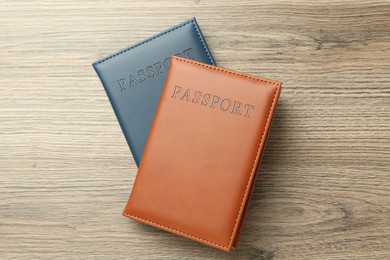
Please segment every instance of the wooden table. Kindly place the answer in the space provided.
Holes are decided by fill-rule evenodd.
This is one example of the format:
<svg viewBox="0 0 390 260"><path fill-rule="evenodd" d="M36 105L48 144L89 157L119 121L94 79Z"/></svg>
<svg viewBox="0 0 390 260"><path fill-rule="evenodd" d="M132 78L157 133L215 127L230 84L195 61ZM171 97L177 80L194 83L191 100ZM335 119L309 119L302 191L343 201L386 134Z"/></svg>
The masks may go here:
<svg viewBox="0 0 390 260"><path fill-rule="evenodd" d="M81 258L214 259L390 259L390 1L272 1L236 0L218 1L138 1L0 1L0 258ZM93 61L172 26L195 15L219 66L283 81L284 87L248 212L238 250L229 254L124 218L121 213L130 192L137 170L103 88L91 65Z"/></svg>

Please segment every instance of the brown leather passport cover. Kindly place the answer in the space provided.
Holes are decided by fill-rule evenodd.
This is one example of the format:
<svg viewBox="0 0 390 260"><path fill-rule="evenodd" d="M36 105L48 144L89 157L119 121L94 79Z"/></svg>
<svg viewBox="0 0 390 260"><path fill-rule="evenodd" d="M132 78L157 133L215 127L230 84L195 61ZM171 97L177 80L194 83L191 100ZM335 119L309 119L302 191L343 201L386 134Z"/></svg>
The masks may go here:
<svg viewBox="0 0 390 260"><path fill-rule="evenodd" d="M133 188L123 215L144 223L223 250L229 251L236 246L254 183L258 166L262 155L276 105L281 89L281 83L224 69L173 56L166 81Z"/></svg>

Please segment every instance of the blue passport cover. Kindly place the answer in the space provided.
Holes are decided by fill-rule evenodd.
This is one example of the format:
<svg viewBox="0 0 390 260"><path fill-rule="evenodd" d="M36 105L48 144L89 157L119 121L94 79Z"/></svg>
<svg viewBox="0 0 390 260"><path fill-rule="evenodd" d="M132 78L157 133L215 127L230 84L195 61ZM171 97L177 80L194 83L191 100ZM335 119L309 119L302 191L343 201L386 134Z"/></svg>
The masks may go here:
<svg viewBox="0 0 390 260"><path fill-rule="evenodd" d="M104 87L123 132L135 161L138 167L141 160L144 149L155 113L165 81L171 56L178 56L191 59L205 63L215 65L215 63L195 18L191 19L118 52L97 61L92 64L99 77Z"/></svg>

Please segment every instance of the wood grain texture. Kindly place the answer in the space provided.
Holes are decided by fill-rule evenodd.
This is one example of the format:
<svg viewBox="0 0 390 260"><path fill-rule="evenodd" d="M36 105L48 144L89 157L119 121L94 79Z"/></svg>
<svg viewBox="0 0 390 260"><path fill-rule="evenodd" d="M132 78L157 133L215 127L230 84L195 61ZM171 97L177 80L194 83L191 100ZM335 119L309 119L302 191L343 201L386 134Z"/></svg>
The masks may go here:
<svg viewBox="0 0 390 260"><path fill-rule="evenodd" d="M390 2L385 0L371 1L303 1L245 0L207 1L128 1L0 1L0 258L58 258L203 259L390 259ZM220 66L282 81L284 86L244 227L238 249L229 254L124 218L121 213L130 192L137 170L102 86L91 65L93 61L163 30L192 16L196 16L216 61Z"/></svg>

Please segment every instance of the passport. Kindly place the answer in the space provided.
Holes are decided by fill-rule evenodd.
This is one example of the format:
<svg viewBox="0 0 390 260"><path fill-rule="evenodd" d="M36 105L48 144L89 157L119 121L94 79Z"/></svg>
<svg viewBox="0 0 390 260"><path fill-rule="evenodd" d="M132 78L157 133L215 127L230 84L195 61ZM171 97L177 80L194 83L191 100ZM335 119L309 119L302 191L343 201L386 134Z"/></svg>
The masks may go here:
<svg viewBox="0 0 390 260"><path fill-rule="evenodd" d="M103 85L133 156L138 167L141 160L145 145L165 81L170 62L170 57L174 55L206 63L216 65L195 18L192 18L184 22L127 48L97 61L92 64Z"/></svg>
<svg viewBox="0 0 390 260"><path fill-rule="evenodd" d="M281 90L281 83L276 81L241 73L178 57L172 57L166 81L156 113L138 172L127 204L123 212L124 216L135 220L228 252L237 245L258 169Z"/></svg>

